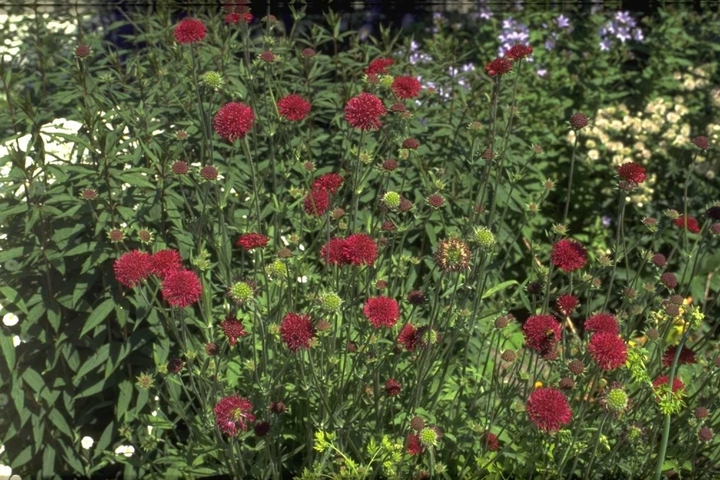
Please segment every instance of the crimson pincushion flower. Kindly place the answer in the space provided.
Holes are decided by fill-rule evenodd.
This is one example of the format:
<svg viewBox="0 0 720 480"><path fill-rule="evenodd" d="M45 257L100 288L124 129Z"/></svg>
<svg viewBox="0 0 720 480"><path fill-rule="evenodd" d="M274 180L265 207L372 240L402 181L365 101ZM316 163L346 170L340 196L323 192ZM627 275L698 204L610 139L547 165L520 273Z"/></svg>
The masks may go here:
<svg viewBox="0 0 720 480"><path fill-rule="evenodd" d="M345 239L339 238L332 238L321 248L320 255L322 260L331 265L342 265L347 263L344 254L344 249Z"/></svg>
<svg viewBox="0 0 720 480"><path fill-rule="evenodd" d="M243 139L251 129L253 125L255 117L252 109L247 105L241 102L230 102L220 108L214 118L213 122L215 130L220 137L230 142L233 142L238 139Z"/></svg>
<svg viewBox="0 0 720 480"><path fill-rule="evenodd" d="M617 171L620 178L635 185L642 183L646 178L645 168L638 164L634 162L629 162L617 167Z"/></svg>
<svg viewBox="0 0 720 480"><path fill-rule="evenodd" d="M203 40L207 33L205 25L202 21L190 18L191 19L184 19L175 27L174 34L176 41L181 44L192 44Z"/></svg>
<svg viewBox="0 0 720 480"><path fill-rule="evenodd" d="M669 375L662 375L658 377L653 382L652 386L656 389L659 387L668 385L669 379ZM676 376L673 380L672 393L676 393L680 390L683 390L685 386L683 382Z"/></svg>
<svg viewBox="0 0 720 480"><path fill-rule="evenodd" d="M391 88L396 97L403 99L408 99L417 97L421 89L421 84L415 77L409 76L398 76L393 81Z"/></svg>
<svg viewBox="0 0 720 480"><path fill-rule="evenodd" d="M394 60L389 58L382 58L371 61L365 72L369 75L374 74L387 74L387 67L388 67L394 64Z"/></svg>
<svg viewBox="0 0 720 480"><path fill-rule="evenodd" d="M379 118L387 113L387 111L381 100L373 94L367 93L363 93L350 99L345 106L345 118L353 127L362 130L379 129L382 124Z"/></svg>
<svg viewBox="0 0 720 480"><path fill-rule="evenodd" d="M373 325L377 329L381 327L393 327L397 322L400 317L400 312L398 303L393 298L383 296L369 298L363 308L364 314Z"/></svg>
<svg viewBox="0 0 720 480"><path fill-rule="evenodd" d="M364 265L372 265L378 257L377 246L375 242L370 236L360 233L350 235L345 240L342 247L343 256L346 263L359 266Z"/></svg>
<svg viewBox="0 0 720 480"><path fill-rule="evenodd" d="M190 270L176 270L169 273L162 282L162 296L171 306L183 308L188 306L198 301L202 293L202 285L200 280L194 272Z"/></svg>
<svg viewBox="0 0 720 480"><path fill-rule="evenodd" d="M402 345L409 352L413 352L418 342L417 330L412 324L408 323L403 326L398 336L397 342Z"/></svg>
<svg viewBox="0 0 720 480"><path fill-rule="evenodd" d="M231 436L236 436L239 430L246 431L250 423L254 422L255 416L251 413L253 406L249 399L235 395L222 398L216 405L213 410L215 417L217 427L224 433Z"/></svg>
<svg viewBox="0 0 720 480"><path fill-rule="evenodd" d="M312 189L318 189L325 190L331 194L335 194L344 183L343 177L336 173L332 172L330 173L324 174L315 179L312 185Z"/></svg>
<svg viewBox="0 0 720 480"><path fill-rule="evenodd" d="M527 320L523 326L523 333L527 347L544 355L549 353L554 349L561 337L561 325L553 315L532 315Z"/></svg>
<svg viewBox="0 0 720 480"><path fill-rule="evenodd" d="M588 347L588 349L593 359L600 368L604 370L613 370L624 365L627 360L628 353L626 344L622 338L616 334L610 333L594 333L591 338Z"/></svg>
<svg viewBox="0 0 720 480"><path fill-rule="evenodd" d="M549 433L550 432L558 431L562 425L568 424L571 420L572 414L565 396L558 390L547 387L537 389L532 392L526 404L526 411L531 421L541 430Z"/></svg>
<svg viewBox="0 0 720 480"><path fill-rule="evenodd" d="M283 341L289 350L295 352L302 348L306 349L310 348L310 342L313 338L315 334L315 329L309 316L297 314L292 312L285 315L280 325L280 334Z"/></svg>
<svg viewBox="0 0 720 480"><path fill-rule="evenodd" d="M512 63L508 59L504 58L497 58L485 65L485 70L488 75L492 77L504 75L512 70Z"/></svg>
<svg viewBox="0 0 720 480"><path fill-rule="evenodd" d="M296 94L291 94L280 99L277 104L279 114L284 118L290 121L301 121L309 114L311 107L310 103L301 96Z"/></svg>
<svg viewBox="0 0 720 480"><path fill-rule="evenodd" d="M483 437L483 445L490 451L499 451L499 441L498 437L494 434L490 432L484 432Z"/></svg>
<svg viewBox="0 0 720 480"><path fill-rule="evenodd" d="M683 346L680 353L678 360L678 365L687 364L696 364L695 352L691 349L687 347ZM667 348L663 356L662 360L662 364L666 367L670 367L673 361L677 351L678 347L674 345Z"/></svg>
<svg viewBox="0 0 720 480"><path fill-rule="evenodd" d="M231 346L235 345L238 338L246 337L249 334L245 330L242 322L235 318L230 316L228 316L222 323L221 321L220 327L225 335L227 336L230 342Z"/></svg>
<svg viewBox="0 0 720 480"><path fill-rule="evenodd" d="M182 269L182 259L178 251L173 249L163 249L153 254L150 258L150 267L151 273L162 279L163 279L171 272Z"/></svg>
<svg viewBox="0 0 720 480"><path fill-rule="evenodd" d="M685 228L692 233L699 233L700 229L699 224L696 218L688 216L686 221L685 215L680 215L677 219L673 220L675 225L681 228Z"/></svg>
<svg viewBox="0 0 720 480"><path fill-rule="evenodd" d="M116 279L123 285L129 288L133 288L147 277L151 272L150 254L136 250L134 250L124 254L115 261L114 266L114 271Z"/></svg>
<svg viewBox="0 0 720 480"><path fill-rule="evenodd" d="M578 241L567 239L562 239L553 245L551 257L551 260L555 266L566 272L571 272L581 268L587 263L587 253L584 247Z"/></svg>
<svg viewBox="0 0 720 480"><path fill-rule="evenodd" d="M315 216L321 216L328 211L330 200L329 194L327 190L317 188L313 188L306 196L303 203L305 211L308 215Z"/></svg>
<svg viewBox="0 0 720 480"><path fill-rule="evenodd" d="M392 378L387 381L385 385L385 389L386 393L390 396L398 396L401 391L401 384L396 380Z"/></svg>
<svg viewBox="0 0 720 480"><path fill-rule="evenodd" d="M264 247L268 244L269 238L264 235L257 233L247 233L241 235L238 240L236 244L241 247L248 251L258 248Z"/></svg>
<svg viewBox="0 0 720 480"><path fill-rule="evenodd" d="M619 334L619 326L614 316L606 313L599 313L590 317L585 321L584 326L585 331L599 333L611 333L616 335Z"/></svg>
<svg viewBox="0 0 720 480"><path fill-rule="evenodd" d="M560 312L567 316L568 316L574 311L578 304L578 299L574 295L568 294L563 294L557 299L556 303Z"/></svg>
<svg viewBox="0 0 720 480"><path fill-rule="evenodd" d="M422 444L418 434L409 433L406 438L406 449L408 454L412 456L418 455L422 453Z"/></svg>
<svg viewBox="0 0 720 480"><path fill-rule="evenodd" d="M507 57L515 61L523 59L533 54L533 49L531 46L522 44L517 44L512 46L506 54Z"/></svg>

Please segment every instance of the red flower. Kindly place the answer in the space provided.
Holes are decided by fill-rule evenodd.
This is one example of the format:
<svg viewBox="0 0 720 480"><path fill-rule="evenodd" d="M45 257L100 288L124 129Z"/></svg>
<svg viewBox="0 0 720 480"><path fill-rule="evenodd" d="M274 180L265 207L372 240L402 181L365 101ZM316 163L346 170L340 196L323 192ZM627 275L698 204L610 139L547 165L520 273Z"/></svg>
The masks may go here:
<svg viewBox="0 0 720 480"><path fill-rule="evenodd" d="M309 114L311 107L310 103L301 96L296 94L291 94L280 99L277 103L279 114L284 118L290 121L301 121Z"/></svg>
<svg viewBox="0 0 720 480"><path fill-rule="evenodd" d="M409 76L398 76L393 81L391 88L394 94L400 99L408 99L417 97L421 89L421 84L415 77Z"/></svg>
<svg viewBox="0 0 720 480"><path fill-rule="evenodd" d="M555 244L552 249L551 260L555 266L566 272L571 272L581 268L587 263L587 253L584 247L578 241L567 239L562 239Z"/></svg>
<svg viewBox="0 0 720 480"><path fill-rule="evenodd" d="M301 348L306 349L310 348L310 340L315 336L315 330L309 316L292 313L288 313L281 322L280 327L280 334L284 343L290 351L295 352Z"/></svg>
<svg viewBox="0 0 720 480"><path fill-rule="evenodd" d="M237 339L247 336L249 334L245 330L242 322L233 317L229 317L221 323L220 327L228 338L233 347L236 343Z"/></svg>
<svg viewBox="0 0 720 480"><path fill-rule="evenodd" d="M342 248L344 258L345 262L354 265L372 265L378 257L377 246L374 240L366 234L359 233L353 234L346 238Z"/></svg>
<svg viewBox="0 0 720 480"><path fill-rule="evenodd" d="M236 244L236 245L241 247L245 249L246 251L250 251L256 248L260 248L264 247L268 244L269 238L264 235L256 233L247 233L241 235Z"/></svg>
<svg viewBox="0 0 720 480"><path fill-rule="evenodd" d="M341 176L336 173L327 173L315 179L312 185L312 189L319 189L328 191L330 193L335 194L343 184L344 180Z"/></svg>
<svg viewBox="0 0 720 480"><path fill-rule="evenodd" d="M386 109L381 100L373 94L363 93L350 99L346 105L345 110L345 118L353 127L361 130L378 129L382 124L378 118L387 113Z"/></svg>
<svg viewBox="0 0 720 480"><path fill-rule="evenodd" d="M312 189L306 196L304 200L304 208L307 214L313 216L321 216L326 213L329 207L329 195L326 189Z"/></svg>
<svg viewBox="0 0 720 480"><path fill-rule="evenodd" d="M498 437L494 434L486 431L483 435L483 443L486 448L490 451L499 451L499 441Z"/></svg>
<svg viewBox="0 0 720 480"><path fill-rule="evenodd" d="M570 124L572 128L579 130L583 128L588 125L589 120L587 116L581 112L577 112L571 116L570 120Z"/></svg>
<svg viewBox="0 0 720 480"><path fill-rule="evenodd" d="M179 253L173 249L163 249L153 254L150 258L150 267L151 273L162 279L163 279L171 272L182 269L182 259Z"/></svg>
<svg viewBox="0 0 720 480"><path fill-rule="evenodd" d="M176 270L167 274L162 284L162 296L171 306L183 308L188 306L198 301L202 293L202 285L196 274L190 270Z"/></svg>
<svg viewBox="0 0 720 480"><path fill-rule="evenodd" d="M653 383L653 387L657 389L659 387L668 384L669 379L669 375L662 375L658 377ZM676 376L673 380L672 393L676 393L678 390L682 390L685 386L683 382Z"/></svg>
<svg viewBox="0 0 720 480"><path fill-rule="evenodd" d="M195 19L184 19L175 27L174 34L176 41L181 44L189 44L198 42L204 39L206 35L206 27L202 21Z"/></svg>
<svg viewBox="0 0 720 480"><path fill-rule="evenodd" d="M401 384L394 379L392 378L387 381L385 385L385 389L386 393L390 396L398 396L401 391Z"/></svg>
<svg viewBox="0 0 720 480"><path fill-rule="evenodd" d="M250 412L253 407L252 403L246 398L235 395L222 398L216 405L213 410L215 417L217 426L222 432L231 436L236 436L239 428L244 431L248 429L248 423L254 422L255 416Z"/></svg>
<svg viewBox="0 0 720 480"><path fill-rule="evenodd" d="M585 331L599 333L610 333L615 335L619 335L619 326L614 316L606 313L599 313L590 317L585 321L584 326Z"/></svg>
<svg viewBox="0 0 720 480"><path fill-rule="evenodd" d="M555 347L560 339L561 333L561 325L553 315L531 315L523 326L523 333L527 347L544 355L550 353Z"/></svg>
<svg viewBox="0 0 720 480"><path fill-rule="evenodd" d="M387 72L386 68L394 64L394 60L387 58L381 58L372 61L367 68L365 72L369 75L374 74L386 74Z"/></svg>
<svg viewBox="0 0 720 480"><path fill-rule="evenodd" d="M241 12L233 12L225 15L224 20L226 24L237 24L242 22L246 23L250 23L253 19L253 15L248 12L243 13Z"/></svg>
<svg viewBox="0 0 720 480"><path fill-rule="evenodd" d="M408 454L412 456L418 455L422 453L422 444L418 434L409 433L406 438L406 449Z"/></svg>
<svg viewBox="0 0 720 480"><path fill-rule="evenodd" d="M418 344L417 330L412 324L408 323L403 326L401 330L397 340L408 352L413 352Z"/></svg>
<svg viewBox="0 0 720 480"><path fill-rule="evenodd" d="M700 229L699 224L696 218L689 216L687 218L687 222L684 215L680 215L677 219L673 220L675 225L681 228L685 228L687 223L687 230L693 233L699 233Z"/></svg>
<svg viewBox="0 0 720 480"><path fill-rule="evenodd" d="M115 261L114 266L114 271L117 281L129 288L133 288L145 279L151 272L150 254L136 250L134 250L124 254Z"/></svg>
<svg viewBox="0 0 720 480"><path fill-rule="evenodd" d="M497 58L487 64L485 68L486 73L491 77L500 76L504 75L512 70L512 63L508 60L504 58Z"/></svg>
<svg viewBox="0 0 720 480"><path fill-rule="evenodd" d="M664 272L660 277L660 281L669 289L673 289L677 287L678 283L677 277L674 273L670 272Z"/></svg>
<svg viewBox="0 0 720 480"><path fill-rule="evenodd" d="M709 141L708 137L704 136L697 136L691 140L693 144L694 144L699 148L702 150L707 150L709 147Z"/></svg>
<svg viewBox="0 0 720 480"><path fill-rule="evenodd" d="M339 238L333 238L321 248L320 255L325 262L331 265L342 265L347 263L344 255L344 249L345 239Z"/></svg>
<svg viewBox="0 0 720 480"><path fill-rule="evenodd" d="M516 61L520 60L529 56L533 53L533 49L531 46L522 44L516 44L507 52L506 57Z"/></svg>
<svg viewBox="0 0 720 480"><path fill-rule="evenodd" d="M213 120L215 130L221 138L231 142L245 137L252 127L254 122L255 117L251 108L247 105L241 102L230 102L219 109Z"/></svg>
<svg viewBox="0 0 720 480"><path fill-rule="evenodd" d="M634 162L629 162L617 167L618 174L620 178L624 180L633 184L637 185L643 182L646 178L645 168L638 164Z"/></svg>
<svg viewBox="0 0 720 480"><path fill-rule="evenodd" d="M411 150L415 150L419 147L419 143L416 139L412 138L408 138L402 142L402 148L408 149Z"/></svg>
<svg viewBox="0 0 720 480"><path fill-rule="evenodd" d="M574 296L570 294L564 294L559 297L556 302L560 312L567 316L568 316L574 311L578 304L578 299Z"/></svg>
<svg viewBox="0 0 720 480"><path fill-rule="evenodd" d="M368 298L364 306L363 311L368 320L374 325L375 329L382 327L393 327L400 317L400 312L398 303L393 298L382 296Z"/></svg>
<svg viewBox="0 0 720 480"><path fill-rule="evenodd" d="M572 414L565 396L557 389L549 388L539 388L532 392L526 404L526 410L531 421L541 430L548 432L558 431L562 425L568 424L571 420Z"/></svg>
<svg viewBox="0 0 720 480"><path fill-rule="evenodd" d="M624 365L627 360L628 353L626 343L617 334L609 333L597 333L592 335L588 347L588 349L593 359L602 370L613 370Z"/></svg>
<svg viewBox="0 0 720 480"><path fill-rule="evenodd" d="M683 346L678 359L678 365L687 364L696 364L695 352L691 349ZM678 346L669 346L665 352L662 359L662 364L666 367L670 367L673 361L677 351Z"/></svg>

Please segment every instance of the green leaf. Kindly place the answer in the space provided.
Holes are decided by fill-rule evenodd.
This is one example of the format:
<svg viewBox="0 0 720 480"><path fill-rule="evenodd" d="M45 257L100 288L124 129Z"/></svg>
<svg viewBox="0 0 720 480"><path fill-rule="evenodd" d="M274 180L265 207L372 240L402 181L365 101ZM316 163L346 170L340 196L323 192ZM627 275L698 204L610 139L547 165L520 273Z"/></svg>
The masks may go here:
<svg viewBox="0 0 720 480"><path fill-rule="evenodd" d="M30 461L32 457L32 447L33 446L29 445L22 451L17 455L15 457L11 462L10 467L13 469L17 469Z"/></svg>
<svg viewBox="0 0 720 480"><path fill-rule="evenodd" d="M41 375L36 371L29 366L25 371L22 376L26 383L37 393L38 393L45 387L45 383Z"/></svg>
<svg viewBox="0 0 720 480"><path fill-rule="evenodd" d="M13 344L12 337L8 335L4 333L0 333L0 351L1 351L9 370L12 371L14 370L16 358L15 353L15 348Z"/></svg>
<svg viewBox="0 0 720 480"><path fill-rule="evenodd" d="M123 421L123 417L127 419L124 421L131 421L132 419L131 412L127 411L132 399L133 392L134 390L132 382L128 380L123 380L119 386L120 391L117 404L116 417L118 421Z"/></svg>
<svg viewBox="0 0 720 480"><path fill-rule="evenodd" d="M508 280L492 287L489 289L482 295L482 299L488 298L490 296L499 291L504 290L513 285L518 285L518 282L514 280Z"/></svg>
<svg viewBox="0 0 720 480"><path fill-rule="evenodd" d="M88 318L80 334L80 338L97 326L113 311L115 304L114 298L108 298L95 308Z"/></svg>
<svg viewBox="0 0 720 480"><path fill-rule="evenodd" d="M106 427L98 441L95 447L94 459L103 454L103 452L111 443L114 430L115 422L110 422Z"/></svg>
<svg viewBox="0 0 720 480"><path fill-rule="evenodd" d="M75 377L75 381L78 385L82 379L89 373L95 369L107 360L109 353L110 344L104 344L89 358L85 362L81 367Z"/></svg>
<svg viewBox="0 0 720 480"><path fill-rule="evenodd" d="M8 285L3 285L5 286L0 286L0 291L7 299L10 303L20 309L23 313L28 314L28 310L26 304L17 291Z"/></svg>
<svg viewBox="0 0 720 480"><path fill-rule="evenodd" d="M51 421L61 432L65 434L71 439L73 438L73 433L70 427L64 417L60 411L56 409L52 409L49 414L48 417Z"/></svg>

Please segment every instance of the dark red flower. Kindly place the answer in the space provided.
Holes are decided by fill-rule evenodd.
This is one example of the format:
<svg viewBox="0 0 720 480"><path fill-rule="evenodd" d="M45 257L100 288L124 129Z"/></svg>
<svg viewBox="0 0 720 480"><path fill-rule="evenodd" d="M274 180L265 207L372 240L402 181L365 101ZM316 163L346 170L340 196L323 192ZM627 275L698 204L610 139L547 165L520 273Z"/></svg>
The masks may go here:
<svg viewBox="0 0 720 480"><path fill-rule="evenodd" d="M653 388L657 388L664 385L668 385L669 377L668 375L662 375L657 377L653 384ZM683 382L676 376L673 380L672 393L676 393L680 390L683 390L685 386Z"/></svg>
<svg viewBox="0 0 720 480"><path fill-rule="evenodd" d="M339 238L333 238L321 248L320 255L325 262L331 265L342 265L347 263L344 254L344 249L345 239Z"/></svg>
<svg viewBox="0 0 720 480"><path fill-rule="evenodd" d="M339 174L335 173L327 173L315 179L312 185L312 189L319 189L328 191L330 193L335 194L343 184L344 180Z"/></svg>
<svg viewBox="0 0 720 480"><path fill-rule="evenodd" d="M678 359L678 365L687 364L696 364L695 352L691 349L687 347L683 346L681 350L680 355ZM666 367L670 367L673 361L677 351L678 346L669 346L665 352L662 359L662 364Z"/></svg>
<svg viewBox="0 0 720 480"><path fill-rule="evenodd" d="M408 454L412 456L418 455L422 453L422 444L418 434L409 433L406 438L406 449Z"/></svg>
<svg viewBox="0 0 720 480"><path fill-rule="evenodd" d="M674 289L678 286L678 281L676 275L671 272L666 272L661 275L660 279L661 283L669 289Z"/></svg>
<svg viewBox="0 0 720 480"><path fill-rule="evenodd" d="M386 109L381 100L373 94L367 93L363 93L350 99L346 105L345 110L345 118L353 127L362 130L379 129L382 124L379 118L387 113Z"/></svg>
<svg viewBox="0 0 720 480"><path fill-rule="evenodd" d="M200 172L200 176L209 181L211 181L217 179L218 175L218 169L211 165L206 165L201 168Z"/></svg>
<svg viewBox="0 0 720 480"><path fill-rule="evenodd" d="M261 53L259 58L263 61L267 63L274 63L277 58L277 57L272 51L266 50Z"/></svg>
<svg viewBox="0 0 720 480"><path fill-rule="evenodd" d="M79 44L75 49L75 56L81 59L87 58L90 55L91 51L90 47L88 45L84 44Z"/></svg>
<svg viewBox="0 0 720 480"><path fill-rule="evenodd" d="M651 261L657 266L661 268L665 266L666 262L666 258L663 254L659 253L657 253L652 256Z"/></svg>
<svg viewBox="0 0 720 480"><path fill-rule="evenodd" d="M301 121L309 114L311 107L310 103L301 96L296 94L291 94L280 99L277 104L279 114L284 118L290 121Z"/></svg>
<svg viewBox="0 0 720 480"><path fill-rule="evenodd" d="M181 44L189 44L201 41L205 38L207 31L204 23L198 19L184 19L175 27L174 34L176 41Z"/></svg>
<svg viewBox="0 0 720 480"><path fill-rule="evenodd" d="M504 58L497 58L485 65L485 70L488 75L492 77L504 75L512 70L512 63L508 59Z"/></svg>
<svg viewBox="0 0 720 480"><path fill-rule="evenodd" d="M245 398L235 395L222 398L216 405L213 410L215 417L217 427L224 433L231 436L236 436L239 429L244 431L248 429L248 424L254 422L255 417L251 412L253 405L247 398Z"/></svg>
<svg viewBox="0 0 720 480"><path fill-rule="evenodd" d="M385 385L385 389L386 393L390 396L398 396L401 391L401 384L397 381L392 378L387 381Z"/></svg>
<svg viewBox="0 0 720 480"><path fill-rule="evenodd" d="M578 241L567 239L562 239L555 244L552 249L551 260L555 266L566 272L571 272L584 267L587 262L588 256L584 247Z"/></svg>
<svg viewBox="0 0 720 480"><path fill-rule="evenodd" d="M674 224L681 228L685 228L692 233L700 233L700 229L699 224L696 218L688 216L686 221L685 215L681 215L676 219L674 220Z"/></svg>
<svg viewBox="0 0 720 480"><path fill-rule="evenodd" d="M544 355L549 353L554 350L561 337L561 325L553 315L531 315L523 326L523 333L527 347Z"/></svg>
<svg viewBox="0 0 720 480"><path fill-rule="evenodd" d="M397 76L393 81L391 88L396 97L400 99L409 99L417 97L421 89L421 84L415 77L409 76Z"/></svg>
<svg viewBox="0 0 720 480"><path fill-rule="evenodd" d="M117 281L129 288L133 288L147 278L151 271L151 258L148 253L135 250L123 254L114 262L114 271Z"/></svg>
<svg viewBox="0 0 720 480"><path fill-rule="evenodd" d="M270 429L270 425L268 422L264 421L260 421L255 424L255 425L253 429L256 436L259 437L263 437L268 434Z"/></svg>
<svg viewBox="0 0 720 480"><path fill-rule="evenodd" d="M414 138L408 138L404 140L402 144L402 148L411 150L415 150L420 146L419 141Z"/></svg>
<svg viewBox="0 0 720 480"><path fill-rule="evenodd" d="M572 374L577 375L583 374L584 368L583 362L577 359L573 359L568 365L568 368Z"/></svg>
<svg viewBox="0 0 720 480"><path fill-rule="evenodd" d="M704 136L698 136L692 139L692 143L702 150L707 150L709 147L709 141L708 137Z"/></svg>
<svg viewBox="0 0 720 480"><path fill-rule="evenodd" d="M617 171L620 178L624 180L633 184L637 185L643 182L646 178L645 168L638 164L634 162L629 162L617 167Z"/></svg>
<svg viewBox="0 0 720 480"><path fill-rule="evenodd" d="M556 303L560 312L567 316L568 316L574 311L578 304L578 299L574 295L568 294L564 294L557 299Z"/></svg>
<svg viewBox="0 0 720 480"><path fill-rule="evenodd" d="M516 44L506 53L506 57L516 61L520 60L529 56L533 54L533 49L531 46L522 44Z"/></svg>
<svg viewBox="0 0 720 480"><path fill-rule="evenodd" d="M240 22L242 18L242 17L239 13L233 12L229 13L224 16L224 22L227 24L236 24Z"/></svg>
<svg viewBox="0 0 720 480"><path fill-rule="evenodd" d="M180 372L182 369L184 365L184 363L181 358L176 357L172 357L169 361L167 366L168 372L176 374Z"/></svg>
<svg viewBox="0 0 720 480"><path fill-rule="evenodd" d="M408 352L413 352L418 344L418 341L417 330L412 324L408 323L403 326L401 330L397 340Z"/></svg>
<svg viewBox="0 0 720 480"><path fill-rule="evenodd" d="M247 105L241 102L230 102L220 108L215 116L213 121L215 130L220 137L230 142L233 142L238 139L243 139L251 129L253 125L255 117L251 108Z"/></svg>
<svg viewBox="0 0 720 480"><path fill-rule="evenodd" d="M322 216L328 211L330 199L328 191L323 189L312 189L306 196L304 200L304 209L307 214L313 216Z"/></svg>
<svg viewBox="0 0 720 480"><path fill-rule="evenodd" d="M614 316L607 313L599 313L590 317L585 321L584 326L585 331L597 333L610 333L615 335L619 335L619 326Z"/></svg>
<svg viewBox="0 0 720 480"><path fill-rule="evenodd" d="M150 272L161 279L163 279L171 272L182 269L182 259L179 253L173 249L163 249L153 254L150 258Z"/></svg>
<svg viewBox="0 0 720 480"><path fill-rule="evenodd" d="M286 314L280 325L280 334L283 341L289 350L296 352L301 348L306 349L310 348L310 342L315 334L315 329L309 316L292 313Z"/></svg>
<svg viewBox="0 0 720 480"><path fill-rule="evenodd" d="M189 168L188 164L184 161L177 161L173 163L172 167L171 167L173 172L177 175L182 175L186 174L189 170Z"/></svg>
<svg viewBox="0 0 720 480"><path fill-rule="evenodd" d="M385 170L389 172L396 170L398 167L398 162L394 159L385 159L381 165L381 167Z"/></svg>
<svg viewBox="0 0 720 480"><path fill-rule="evenodd" d="M706 426L703 426L698 432L698 439L702 442L706 443L709 442L713 439L714 435L714 434L711 428Z"/></svg>
<svg viewBox="0 0 720 480"><path fill-rule="evenodd" d="M315 50L314 50L311 48L304 48L301 53L302 57L307 58L311 58L315 56L316 54Z"/></svg>
<svg viewBox="0 0 720 480"><path fill-rule="evenodd" d="M716 205L714 205L707 209L706 214L709 218L717 221L720 220L720 206Z"/></svg>
<svg viewBox="0 0 720 480"><path fill-rule="evenodd" d="M272 403L269 407L269 411L274 414L279 415L283 414L286 412L286 408L285 404L281 401L277 401Z"/></svg>
<svg viewBox="0 0 720 480"><path fill-rule="evenodd" d="M363 310L364 314L373 325L377 329L381 327L393 327L397 322L400 317L400 311L398 303L393 298L382 296L369 298L365 304Z"/></svg>
<svg viewBox="0 0 720 480"><path fill-rule="evenodd" d="M549 388L539 388L532 392L526 404L526 411L531 421L541 430L547 432L551 432L558 431L562 425L568 424L571 420L572 414L565 396L557 389Z"/></svg>
<svg viewBox="0 0 720 480"><path fill-rule="evenodd" d="M162 283L162 296L171 306L182 308L186 307L198 301L202 293L202 285L200 280L194 272L190 270L176 270L168 273Z"/></svg>
<svg viewBox="0 0 720 480"><path fill-rule="evenodd" d="M387 72L386 68L394 64L394 60L389 58L381 58L371 61L369 65L365 71L367 75L376 74L386 74Z"/></svg>
<svg viewBox="0 0 720 480"><path fill-rule="evenodd" d="M604 370L613 370L624 365L627 360L628 353L626 344L621 337L616 334L610 333L597 333L592 335L588 347L588 349L593 359L600 368Z"/></svg>
<svg viewBox="0 0 720 480"><path fill-rule="evenodd" d="M407 296L407 301L413 305L422 305L425 301L426 300L425 296L423 292L418 290L414 290L410 292L409 292Z"/></svg>
<svg viewBox="0 0 720 480"><path fill-rule="evenodd" d="M570 124L573 129L579 130L583 128L588 125L589 120L587 116L582 113L578 112L571 116L570 120Z"/></svg>
<svg viewBox="0 0 720 480"><path fill-rule="evenodd" d="M489 432L484 432L483 437L483 445L490 451L494 452L499 450L500 446L498 437L494 434Z"/></svg>
<svg viewBox="0 0 720 480"><path fill-rule="evenodd" d="M269 238L264 235L257 233L247 233L241 235L237 241L236 245L241 247L248 251L258 248L264 247L268 244Z"/></svg>
<svg viewBox="0 0 720 480"><path fill-rule="evenodd" d="M377 246L375 242L370 236L361 233L353 234L346 238L342 248L345 263L359 266L364 265L372 265L378 257Z"/></svg>
<svg viewBox="0 0 720 480"><path fill-rule="evenodd" d="M245 330L242 322L237 319L233 317L229 316L222 323L221 321L220 327L225 335L227 336L230 342L231 346L235 345L238 338L241 338L250 335Z"/></svg>

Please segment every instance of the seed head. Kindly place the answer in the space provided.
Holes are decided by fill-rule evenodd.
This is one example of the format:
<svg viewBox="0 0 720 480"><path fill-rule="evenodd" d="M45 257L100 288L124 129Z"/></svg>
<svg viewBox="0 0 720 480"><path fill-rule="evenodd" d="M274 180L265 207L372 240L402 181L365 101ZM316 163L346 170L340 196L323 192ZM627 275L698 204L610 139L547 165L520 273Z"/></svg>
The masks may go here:
<svg viewBox="0 0 720 480"><path fill-rule="evenodd" d="M665 266L666 262L666 258L663 254L659 253L657 253L652 256L651 260L657 267L662 268Z"/></svg>
<svg viewBox="0 0 720 480"><path fill-rule="evenodd" d="M224 82L222 75L220 73L213 71L208 71L202 75L200 82L204 85L214 90L218 90L223 86Z"/></svg>
<svg viewBox="0 0 720 480"><path fill-rule="evenodd" d="M254 287L247 282L243 281L239 281L234 284L229 288L228 292L228 296L237 303L241 304L250 300L254 297Z"/></svg>
<svg viewBox="0 0 720 480"><path fill-rule="evenodd" d="M418 431L422 430L425 426L425 422L420 416L416 416L411 419L410 424L411 428L414 430Z"/></svg>
<svg viewBox="0 0 720 480"><path fill-rule="evenodd" d="M709 415L709 410L705 407L700 406L702 407L697 407L694 413L696 419L702 420L703 419L707 418Z"/></svg>
<svg viewBox="0 0 720 480"><path fill-rule="evenodd" d="M584 369L584 365L583 365L582 361L578 360L579 359L574 359L568 364L568 368L572 374L577 375L575 376L580 375L583 373Z"/></svg>
<svg viewBox="0 0 720 480"><path fill-rule="evenodd" d="M436 430L432 428L427 427L420 430L419 437L420 441L423 446L427 447L436 446L438 438L438 434Z"/></svg>
<svg viewBox="0 0 720 480"><path fill-rule="evenodd" d="M393 191L388 191L383 197L383 203L387 206L392 209L399 208L401 201L401 197L398 193Z"/></svg>
<svg viewBox="0 0 720 480"><path fill-rule="evenodd" d="M660 279L661 283L671 290L676 288L678 284L677 278L675 274L671 272L666 272L661 275Z"/></svg>
<svg viewBox="0 0 720 480"><path fill-rule="evenodd" d="M588 125L588 117L582 113L578 112L571 116L570 120L570 124L573 129L578 130L582 129Z"/></svg>
<svg viewBox="0 0 720 480"><path fill-rule="evenodd" d="M324 311L329 312L338 312L343 302L341 298L335 293L330 292L321 295L319 299L321 307Z"/></svg>
<svg viewBox="0 0 720 480"><path fill-rule="evenodd" d="M184 161L177 161L173 163L172 168L173 173L177 175L182 175L186 174L189 170L189 168L188 164Z"/></svg>
<svg viewBox="0 0 720 480"><path fill-rule="evenodd" d="M501 355L501 359L506 362L511 363L515 361L517 357L516 353L512 350L505 350Z"/></svg>
<svg viewBox="0 0 720 480"><path fill-rule="evenodd" d="M88 45L84 44L81 44L76 47L75 52L74 52L76 57L80 59L84 59L88 57L91 53L91 49Z"/></svg>
<svg viewBox="0 0 720 480"><path fill-rule="evenodd" d="M706 443L711 441L714 435L714 434L711 428L707 427L703 427L699 430L698 435L698 439L702 442Z"/></svg>
<svg viewBox="0 0 720 480"><path fill-rule="evenodd" d="M471 253L467 244L461 240L456 238L449 238L441 241L438 246L438 250L435 256L435 261L441 270L448 272L455 272L468 269L471 257Z"/></svg>
<svg viewBox="0 0 720 480"><path fill-rule="evenodd" d="M489 228L485 227L476 227L474 230L474 238L475 242L479 244L482 249L487 250L491 249L494 245L496 241L495 236Z"/></svg>
<svg viewBox="0 0 720 480"><path fill-rule="evenodd" d="M218 175L218 171L215 167L210 165L205 165L200 171L200 176L204 178L206 180L211 181L216 180Z"/></svg>

